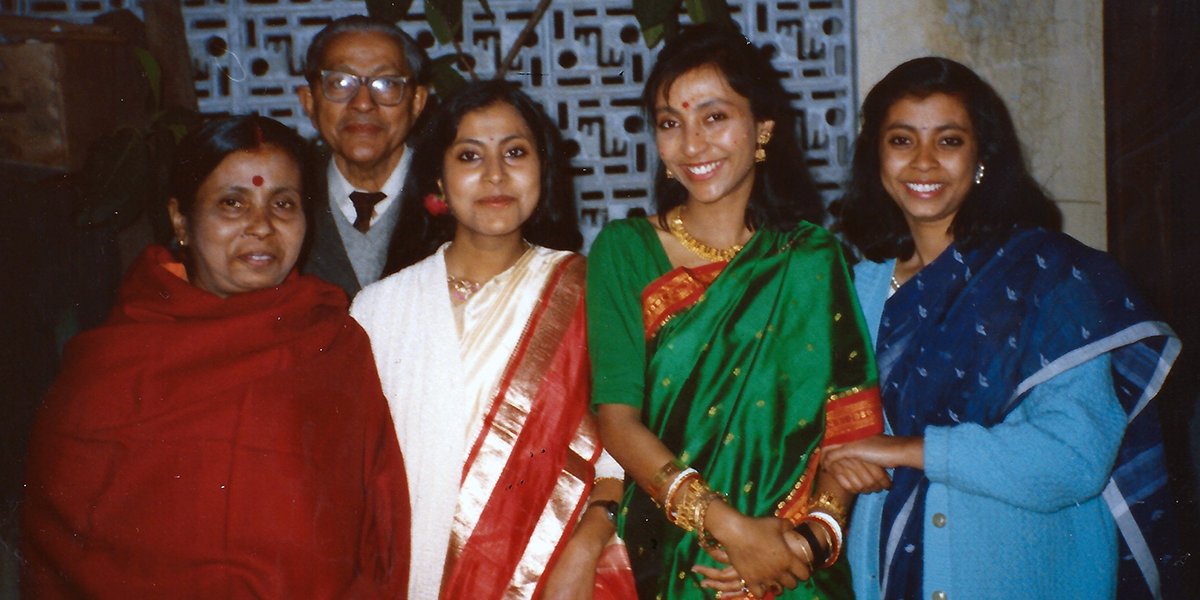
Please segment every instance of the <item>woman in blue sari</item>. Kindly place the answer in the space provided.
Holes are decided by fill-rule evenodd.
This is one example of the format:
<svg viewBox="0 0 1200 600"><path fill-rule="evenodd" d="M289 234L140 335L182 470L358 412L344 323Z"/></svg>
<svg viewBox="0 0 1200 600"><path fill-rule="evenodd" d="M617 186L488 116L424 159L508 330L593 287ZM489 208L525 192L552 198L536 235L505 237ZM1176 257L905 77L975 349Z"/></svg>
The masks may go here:
<svg viewBox="0 0 1200 600"><path fill-rule="evenodd" d="M1062 217L1026 170L1010 115L996 92L967 67L943 58L920 58L900 65L871 90L865 101L850 190L840 213L840 227L867 259L857 266L855 283L876 350L888 434L831 449L825 458L829 470L848 457L894 469L891 489L859 497L847 544L858 598L1120 598L1169 596L1172 541L1160 429L1153 399L1179 350L1179 340L1131 289L1111 259L1057 231Z"/></svg>

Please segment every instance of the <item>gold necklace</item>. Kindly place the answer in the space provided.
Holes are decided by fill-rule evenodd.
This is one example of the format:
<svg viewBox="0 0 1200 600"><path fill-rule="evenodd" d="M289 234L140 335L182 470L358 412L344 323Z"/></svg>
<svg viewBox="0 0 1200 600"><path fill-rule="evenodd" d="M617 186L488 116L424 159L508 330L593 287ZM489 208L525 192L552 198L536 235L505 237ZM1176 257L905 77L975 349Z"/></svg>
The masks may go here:
<svg viewBox="0 0 1200 600"><path fill-rule="evenodd" d="M682 219L683 207L680 207L669 221L669 230L684 248L701 257L712 262L729 262L743 248L743 244L736 244L724 249L713 248L695 239L687 230Z"/></svg>
<svg viewBox="0 0 1200 600"><path fill-rule="evenodd" d="M452 298L461 303L466 301L480 289L483 284L459 278L447 274L447 281Z"/></svg>

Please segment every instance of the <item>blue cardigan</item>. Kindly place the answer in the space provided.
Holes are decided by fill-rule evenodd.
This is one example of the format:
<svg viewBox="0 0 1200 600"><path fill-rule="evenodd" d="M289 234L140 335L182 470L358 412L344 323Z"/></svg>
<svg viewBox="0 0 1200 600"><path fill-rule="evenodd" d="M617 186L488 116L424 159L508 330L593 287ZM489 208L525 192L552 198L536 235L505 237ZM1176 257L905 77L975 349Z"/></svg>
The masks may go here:
<svg viewBox="0 0 1200 600"><path fill-rule="evenodd" d="M1095 600L1116 596L1117 529L1109 510L1100 495L1109 477L1127 420L1113 389L1108 354L1104 354L1036 386L1002 423L989 429L973 424L925 429L924 464L929 486L924 515L931 520L924 529L924 599L940 600L1040 598ZM858 497L846 545L857 599L880 598L880 522L886 491ZM876 338L894 264L864 261L855 267L855 284L873 343Z"/></svg>

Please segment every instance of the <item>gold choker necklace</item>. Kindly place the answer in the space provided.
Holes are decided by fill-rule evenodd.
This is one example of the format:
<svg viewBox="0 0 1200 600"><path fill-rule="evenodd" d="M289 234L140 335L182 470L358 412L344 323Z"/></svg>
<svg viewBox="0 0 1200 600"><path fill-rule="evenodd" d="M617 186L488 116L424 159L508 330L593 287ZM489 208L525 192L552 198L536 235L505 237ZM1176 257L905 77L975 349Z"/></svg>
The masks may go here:
<svg viewBox="0 0 1200 600"><path fill-rule="evenodd" d="M727 248L721 249L711 247L695 239L685 228L682 218L683 207L680 207L669 221L669 227L670 231L683 247L695 254L711 262L729 262L743 248L743 244L736 244Z"/></svg>

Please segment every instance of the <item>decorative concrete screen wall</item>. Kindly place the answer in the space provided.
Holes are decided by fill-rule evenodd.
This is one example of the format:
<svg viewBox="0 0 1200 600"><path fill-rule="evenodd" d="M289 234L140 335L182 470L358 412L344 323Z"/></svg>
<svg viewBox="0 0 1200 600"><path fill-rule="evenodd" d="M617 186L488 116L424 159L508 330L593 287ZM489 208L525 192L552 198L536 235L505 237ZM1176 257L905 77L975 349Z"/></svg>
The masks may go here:
<svg viewBox="0 0 1200 600"><path fill-rule="evenodd" d="M648 208L657 160L651 134L637 101L657 49L646 49L628 0L555 0L519 56L519 65L509 76L541 103L563 132L576 179L575 185L582 226L589 242L607 220L623 217L634 207ZM303 54L312 36L334 17L365 12L365 3L355 0L183 0L183 9L201 111L215 113L263 113L294 126L307 136L315 133L299 108L293 90L300 83ZM775 47L775 67L791 75L784 84L800 114L800 137L807 144L809 167L829 200L836 196L847 169L855 122L852 0L763 1L733 0L729 2L734 20L754 43ZM536 4L533 0L490 0L494 19L483 14L478 3L467 0L462 49L475 56L478 76L491 77L496 60L511 46ZM85 22L102 12L127 6L137 12L137 2L117 0L0 0L5 12ZM400 24L436 57L448 52L437 46L420 13ZM412 3L418 13L423 2Z"/></svg>

